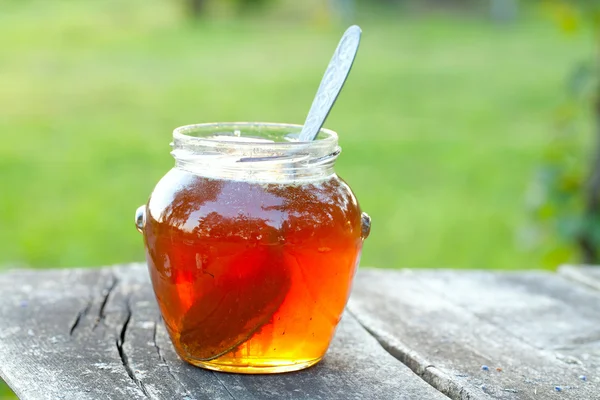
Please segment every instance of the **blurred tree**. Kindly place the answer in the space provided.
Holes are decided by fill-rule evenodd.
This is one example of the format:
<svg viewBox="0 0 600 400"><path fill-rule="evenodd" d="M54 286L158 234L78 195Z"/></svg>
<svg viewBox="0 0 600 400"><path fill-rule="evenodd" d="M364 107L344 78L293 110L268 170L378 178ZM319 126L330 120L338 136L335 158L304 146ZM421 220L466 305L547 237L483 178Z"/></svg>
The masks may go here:
<svg viewBox="0 0 600 400"><path fill-rule="evenodd" d="M230 0L230 3L240 12L244 12L256 9L266 5L268 3L272 2L272 0ZM209 3L211 3L211 0L185 0L187 10L192 17L195 18L202 16L207 10ZM214 5L214 3L221 0L212 0L212 4Z"/></svg>
<svg viewBox="0 0 600 400"><path fill-rule="evenodd" d="M542 162L536 174L529 199L529 207L537 223L537 227L546 238L557 237L562 244L555 245L549 256L549 261L555 264L567 261L578 252L583 262L591 264L600 264L600 90L599 81L600 73L598 61L600 57L600 0L553 0L545 3L551 15L565 32L572 33L584 27L586 32L591 31L596 42L597 54L592 55L590 59L579 62L574 68L568 80L569 94L566 101L558 109L556 115L556 129L542 156ZM585 150L581 120L588 115L593 114L593 123L595 132L593 136L594 144L591 149Z"/></svg>
<svg viewBox="0 0 600 400"><path fill-rule="evenodd" d="M188 5L188 9L190 13L193 17L197 17L203 14L206 4L206 0L186 0Z"/></svg>
<svg viewBox="0 0 600 400"><path fill-rule="evenodd" d="M429 9L456 10L466 12L488 12L492 20L498 22L512 22L516 17L519 10L519 0L487 0L485 1L479 0L391 0L363 0L364 3L375 2L389 6L408 5L417 6L421 9Z"/></svg>
<svg viewBox="0 0 600 400"><path fill-rule="evenodd" d="M241 9L251 9L262 6L271 1L269 0L237 0L238 6Z"/></svg>
<svg viewBox="0 0 600 400"><path fill-rule="evenodd" d="M490 15L493 20L499 22L508 22L512 21L516 18L518 10L518 0L490 0Z"/></svg>
<svg viewBox="0 0 600 400"><path fill-rule="evenodd" d="M355 12L355 0L329 0L329 5L332 13L340 18L343 22L348 23L354 20Z"/></svg>

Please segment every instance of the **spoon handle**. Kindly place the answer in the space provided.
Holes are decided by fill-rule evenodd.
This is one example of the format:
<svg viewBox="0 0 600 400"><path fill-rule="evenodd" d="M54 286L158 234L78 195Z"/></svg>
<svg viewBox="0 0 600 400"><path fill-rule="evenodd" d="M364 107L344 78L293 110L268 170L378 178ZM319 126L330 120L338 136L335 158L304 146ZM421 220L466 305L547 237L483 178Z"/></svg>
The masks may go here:
<svg viewBox="0 0 600 400"><path fill-rule="evenodd" d="M299 141L306 142L314 140L324 123L340 92L349 73L358 50L362 31L358 26L354 25L346 30L339 43L328 66L312 104L299 137Z"/></svg>

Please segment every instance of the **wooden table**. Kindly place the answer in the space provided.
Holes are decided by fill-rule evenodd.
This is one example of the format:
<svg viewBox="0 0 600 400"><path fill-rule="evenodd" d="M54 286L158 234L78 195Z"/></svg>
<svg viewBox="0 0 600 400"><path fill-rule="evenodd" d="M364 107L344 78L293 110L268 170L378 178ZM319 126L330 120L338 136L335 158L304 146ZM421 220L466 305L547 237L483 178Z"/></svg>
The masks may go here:
<svg viewBox="0 0 600 400"><path fill-rule="evenodd" d="M50 270L42 271L18 270L0 275L0 374L22 399L414 399L566 399L600 399L600 269L563 267L558 274L536 271L509 273L474 271L360 269L348 308L325 360L308 370L280 375L238 375L212 372L186 365L175 354L160 320L144 264L133 264L100 269Z"/></svg>

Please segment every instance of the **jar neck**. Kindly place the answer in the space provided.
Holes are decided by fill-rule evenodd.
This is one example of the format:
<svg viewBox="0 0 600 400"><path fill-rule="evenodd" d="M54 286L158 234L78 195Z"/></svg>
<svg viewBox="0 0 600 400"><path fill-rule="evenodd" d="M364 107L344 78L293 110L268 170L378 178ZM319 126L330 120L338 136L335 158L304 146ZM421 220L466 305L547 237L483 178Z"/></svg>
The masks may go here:
<svg viewBox="0 0 600 400"><path fill-rule="evenodd" d="M223 124L205 124L185 126L174 130L171 155L176 159L176 167L207 178L270 183L294 183L298 182L324 180L334 175L334 163L341 151L337 143L337 133L323 129L313 142L298 142L297 138L302 126L282 124L252 123L225 123Z"/></svg>

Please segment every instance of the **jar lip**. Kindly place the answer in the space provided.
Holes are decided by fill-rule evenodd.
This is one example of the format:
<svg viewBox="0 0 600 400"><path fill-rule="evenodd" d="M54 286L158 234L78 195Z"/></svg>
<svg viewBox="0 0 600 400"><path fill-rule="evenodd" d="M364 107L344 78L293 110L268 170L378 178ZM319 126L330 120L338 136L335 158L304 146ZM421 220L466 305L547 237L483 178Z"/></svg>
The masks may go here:
<svg viewBox="0 0 600 400"><path fill-rule="evenodd" d="M246 147L251 148L262 145L267 145L270 147L291 149L297 147L304 147L337 145L338 136L335 131L325 128L321 128L316 139L310 142L292 141L276 142L260 140L227 141L205 137L189 135L193 132L200 132L204 131L214 133L217 129L232 130L241 130L251 128L263 128L275 130L290 130L290 133L294 132L299 133L304 125L284 123L262 122L219 122L217 123L202 123L186 125L175 128L173 132L173 138L175 142L184 143L192 145L204 145L213 146L217 144L223 144L227 143L240 148Z"/></svg>
<svg viewBox="0 0 600 400"><path fill-rule="evenodd" d="M333 166L341 150L338 145L337 134L333 131L322 128L316 139L310 142L297 141L302 125L252 122L234 122L232 123L207 123L183 126L174 130L171 155L175 158L177 167L199 175L220 179L230 179L265 182L293 182L322 179L333 174Z"/></svg>

